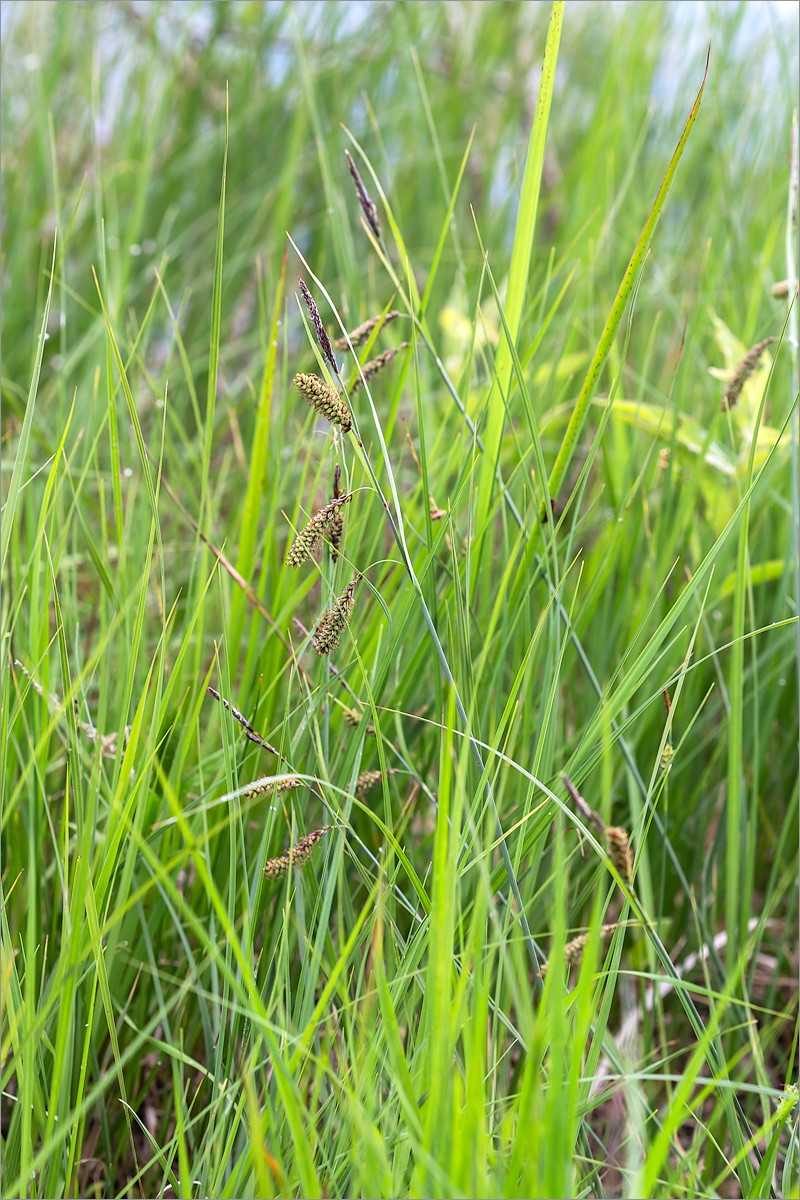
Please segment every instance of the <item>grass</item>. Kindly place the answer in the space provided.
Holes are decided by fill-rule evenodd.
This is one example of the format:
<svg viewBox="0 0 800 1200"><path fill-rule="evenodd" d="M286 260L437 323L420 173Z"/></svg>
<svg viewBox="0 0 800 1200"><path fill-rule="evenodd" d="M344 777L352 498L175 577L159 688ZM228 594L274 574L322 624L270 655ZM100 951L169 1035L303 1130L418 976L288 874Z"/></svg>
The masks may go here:
<svg viewBox="0 0 800 1200"><path fill-rule="evenodd" d="M794 15L781 5L77 4L3 6L2 461L2 1186L4 1196L798 1197L798 637L797 312L794 299L797 245L791 150L798 70ZM316 374L346 399L352 428L332 427L292 385L296 374ZM289 546L333 496L348 496L341 539L329 513L311 559L287 566ZM297 279L305 279L335 349L338 378L319 346ZM769 338L735 400L722 402L749 350ZM401 315L351 348L348 331L394 309ZM359 206L347 149L378 212Z"/></svg>

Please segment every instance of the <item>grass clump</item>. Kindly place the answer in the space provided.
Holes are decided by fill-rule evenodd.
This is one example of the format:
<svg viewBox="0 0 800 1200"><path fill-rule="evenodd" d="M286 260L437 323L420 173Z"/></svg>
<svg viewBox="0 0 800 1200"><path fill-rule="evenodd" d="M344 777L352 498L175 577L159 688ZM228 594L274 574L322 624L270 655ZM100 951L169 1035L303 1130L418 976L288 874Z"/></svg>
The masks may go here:
<svg viewBox="0 0 800 1200"><path fill-rule="evenodd" d="M3 12L1 874L2 1191L11 1196L797 1196L798 761L797 182L797 56L783 10L754 5L116 5L9 5Z"/></svg>

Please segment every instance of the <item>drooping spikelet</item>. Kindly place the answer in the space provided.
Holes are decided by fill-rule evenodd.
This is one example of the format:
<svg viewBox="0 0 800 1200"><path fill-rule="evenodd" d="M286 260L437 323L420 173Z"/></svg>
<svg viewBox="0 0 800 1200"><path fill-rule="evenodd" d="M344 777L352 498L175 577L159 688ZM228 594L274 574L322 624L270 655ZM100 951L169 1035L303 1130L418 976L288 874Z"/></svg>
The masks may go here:
<svg viewBox="0 0 800 1200"><path fill-rule="evenodd" d="M344 707L343 712L344 723L350 727L357 727L361 725L362 714L354 708ZM375 729L372 722L368 722L366 726L366 733L370 736L375 736Z"/></svg>
<svg viewBox="0 0 800 1200"><path fill-rule="evenodd" d="M241 791L241 796L245 797L268 793L278 794L293 789L300 788L302 784L301 780L292 778L276 779L270 776L263 776L248 784Z"/></svg>
<svg viewBox="0 0 800 1200"><path fill-rule="evenodd" d="M291 867L300 867L306 863L310 857L316 843L333 827L325 826L311 832L300 839L295 846L281 856L268 860L264 867L264 874L271 879L276 879L288 872Z"/></svg>
<svg viewBox="0 0 800 1200"><path fill-rule="evenodd" d="M369 319L349 334L350 344L355 348L367 341L373 329L377 326L383 327L400 316L399 310L391 310L383 318L379 315ZM334 340L334 348L341 350L348 350L347 338L341 337Z"/></svg>
<svg viewBox="0 0 800 1200"><path fill-rule="evenodd" d="M731 409L738 403L744 385L754 372L766 347L776 340L774 337L768 337L751 348L739 364L732 376L722 400L721 407L723 411Z"/></svg>
<svg viewBox="0 0 800 1200"><path fill-rule="evenodd" d="M399 346L388 349L362 366L361 372L354 381L350 390L354 394L363 384L363 380L370 380L387 366L400 350L408 347L409 342L403 342Z"/></svg>
<svg viewBox="0 0 800 1200"><path fill-rule="evenodd" d="M343 398L323 380L314 374L298 373L293 380L294 385L312 407L323 415L333 424L339 425L345 432L349 431L352 423L350 412Z"/></svg>
<svg viewBox="0 0 800 1200"><path fill-rule="evenodd" d="M361 773L357 778L354 791L356 796L361 796L370 790L382 780L382 772L379 770L370 770ZM398 773L398 769L394 768L389 768L386 774L391 774Z"/></svg>
<svg viewBox="0 0 800 1200"><path fill-rule="evenodd" d="M564 945L564 958L567 965L577 965L581 962L584 950L589 940L589 933L587 932L576 937ZM601 936L605 938L611 934L617 928L617 924L609 924L601 927ZM544 963L541 967L543 975L546 971L548 963Z"/></svg>
<svg viewBox="0 0 800 1200"><path fill-rule="evenodd" d="M632 882L633 872L633 860L627 831L620 827L606 827L606 834L609 856L623 880L630 886Z"/></svg>
<svg viewBox="0 0 800 1200"><path fill-rule="evenodd" d="M380 225L376 206L367 192L362 179L348 150L345 150L351 175L354 181L357 195L365 219L376 239L380 242Z"/></svg>
<svg viewBox="0 0 800 1200"><path fill-rule="evenodd" d="M333 512L329 529L326 534L331 545L331 559L334 564L338 561L338 554L344 528L344 510L343 506ZM334 470L333 485L333 500L336 501L342 498L342 493L340 488L341 470L340 464L336 463Z"/></svg>
<svg viewBox="0 0 800 1200"><path fill-rule="evenodd" d="M328 334L324 327L314 299L301 277L298 281L300 290L310 314L317 338L324 355L336 375L340 375Z"/></svg>
<svg viewBox="0 0 800 1200"><path fill-rule="evenodd" d="M299 567L307 558L311 557L322 540L326 538L337 548L340 541L343 524L342 511L345 505L352 497L351 493L344 496L336 498L317 512L307 524L297 535L287 552L286 561L288 565Z"/></svg>
<svg viewBox="0 0 800 1200"><path fill-rule="evenodd" d="M348 583L344 591L331 608L322 616L315 629L313 637L313 646L316 653L320 655L330 654L337 649L343 632L349 623L354 605L354 599L355 587L362 577L359 575Z"/></svg>

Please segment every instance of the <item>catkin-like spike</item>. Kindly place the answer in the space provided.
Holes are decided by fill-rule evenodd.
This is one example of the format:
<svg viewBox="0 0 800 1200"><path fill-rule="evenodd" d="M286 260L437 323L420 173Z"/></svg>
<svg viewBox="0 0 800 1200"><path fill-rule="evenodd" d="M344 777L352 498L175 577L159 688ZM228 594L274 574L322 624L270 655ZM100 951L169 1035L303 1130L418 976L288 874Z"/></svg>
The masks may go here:
<svg viewBox="0 0 800 1200"><path fill-rule="evenodd" d="M409 342L403 342L399 346L388 349L373 359L364 364L359 375L355 379L350 390L354 394L363 384L363 380L370 380L387 366L400 350L408 347Z"/></svg>
<svg viewBox="0 0 800 1200"><path fill-rule="evenodd" d="M271 879L276 879L288 872L292 866L300 867L306 863L311 856L315 845L332 827L326 826L311 832L300 839L295 846L281 856L268 860L264 867L264 874Z"/></svg>
<svg viewBox="0 0 800 1200"><path fill-rule="evenodd" d="M324 416L333 424L339 425L345 432L350 431L352 423L350 412L343 398L323 380L314 374L298 373L294 378L293 383L310 405Z"/></svg>
<svg viewBox="0 0 800 1200"><path fill-rule="evenodd" d="M317 338L324 355L336 375L340 375L328 334L324 327L316 304L305 282L301 277L298 281L300 290L310 314Z"/></svg>
<svg viewBox="0 0 800 1200"><path fill-rule="evenodd" d="M348 707L344 707L343 712L344 723L350 727L357 727L361 725L362 714L353 708ZM370 736L375 736L375 729L372 722L368 722L366 726L366 733Z"/></svg>
<svg viewBox="0 0 800 1200"><path fill-rule="evenodd" d="M587 932L576 937L564 945L564 959L569 966L577 965L581 962L584 950L589 940L589 933ZM617 924L609 924L601 927L601 935L606 938L617 928ZM544 963L542 967L542 974L546 972L548 964Z"/></svg>
<svg viewBox="0 0 800 1200"><path fill-rule="evenodd" d="M739 401L744 385L754 372L765 349L777 339L773 337L768 337L751 348L739 364L732 376L723 397L721 405L722 411L732 409Z"/></svg>
<svg viewBox="0 0 800 1200"><path fill-rule="evenodd" d="M399 310L391 310L383 318L379 315L369 319L360 325L348 335L350 344L355 348L367 341L373 329L377 326L383 327L400 316ZM348 340L344 337L336 338L333 344L336 349L343 350L348 350Z"/></svg>
<svg viewBox="0 0 800 1200"><path fill-rule="evenodd" d="M288 565L298 567L313 554L322 539L327 537L336 547L340 542L343 525L342 511L345 505L352 497L352 493L335 499L318 511L298 534L287 552L286 561Z"/></svg>
<svg viewBox="0 0 800 1200"><path fill-rule="evenodd" d="M675 755L674 747L668 742L665 746L660 758L659 769L663 772L667 771L671 768Z"/></svg>
<svg viewBox="0 0 800 1200"><path fill-rule="evenodd" d="M630 886L632 882L633 872L633 860L627 831L620 827L606 827L606 834L609 856L623 880Z"/></svg>
<svg viewBox="0 0 800 1200"><path fill-rule="evenodd" d="M265 776L257 779L244 787L241 791L241 797L252 796L267 793L273 793L278 794L293 789L299 788L303 785L299 779L287 778L277 780L273 777Z"/></svg>
<svg viewBox="0 0 800 1200"><path fill-rule="evenodd" d="M354 181L358 200L366 221L375 237L380 242L380 226L376 206L367 192L361 177L349 151L345 150L351 175Z"/></svg>
<svg viewBox="0 0 800 1200"><path fill-rule="evenodd" d="M382 778L382 772L379 770L368 770L360 774L357 778L354 791L356 796L361 796L370 790L380 782ZM389 768L386 774L392 774L399 773L398 768Z"/></svg>
<svg viewBox="0 0 800 1200"><path fill-rule="evenodd" d="M349 623L354 605L354 598L355 588L361 577L360 575L349 582L344 591L334 604L322 617L316 627L313 637L313 647L316 653L320 655L330 654L337 649L343 632Z"/></svg>

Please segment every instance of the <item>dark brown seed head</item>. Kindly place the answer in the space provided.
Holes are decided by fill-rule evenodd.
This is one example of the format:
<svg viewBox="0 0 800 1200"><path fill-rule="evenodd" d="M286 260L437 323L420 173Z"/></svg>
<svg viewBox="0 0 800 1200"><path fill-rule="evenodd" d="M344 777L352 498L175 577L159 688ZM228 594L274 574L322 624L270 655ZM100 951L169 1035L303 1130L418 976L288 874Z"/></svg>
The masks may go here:
<svg viewBox="0 0 800 1200"><path fill-rule="evenodd" d="M350 344L355 348L367 341L373 329L379 325L381 329L401 315L398 310L390 310L383 319L380 315L371 318L359 326L348 335ZM334 348L341 350L348 350L348 340L344 336L334 340Z"/></svg>
<svg viewBox="0 0 800 1200"><path fill-rule="evenodd" d="M328 334L324 327L316 304L305 282L301 277L298 281L300 290L310 314L319 344L326 358L337 376L339 371Z"/></svg>
<svg viewBox="0 0 800 1200"><path fill-rule="evenodd" d="M351 493L335 499L318 511L298 534L287 552L286 561L289 566L298 567L313 554L322 540L326 537L335 548L339 543L343 526L343 509L352 497Z"/></svg>
<svg viewBox="0 0 800 1200"><path fill-rule="evenodd" d="M348 625L353 611L355 587L361 578L360 575L349 582L344 591L334 604L323 616L318 623L313 636L313 648L317 654L322 655L333 653L337 649L344 631Z"/></svg>
<svg viewBox="0 0 800 1200"><path fill-rule="evenodd" d="M335 391L323 380L314 374L298 373L294 378L293 383L312 407L323 415L333 424L339 425L346 433L352 426L351 415L346 403L339 394Z"/></svg>
<svg viewBox="0 0 800 1200"><path fill-rule="evenodd" d="M731 378L722 400L721 407L723 411L732 409L739 401L744 385L754 372L766 347L775 341L775 337L768 337L751 348L736 369Z"/></svg>
<svg viewBox="0 0 800 1200"><path fill-rule="evenodd" d="M311 832L300 839L295 846L281 856L268 860L264 868L264 873L271 879L276 879L288 872L292 866L299 868L307 862L316 844L332 827L325 826Z"/></svg>
<svg viewBox="0 0 800 1200"><path fill-rule="evenodd" d="M349 151L345 150L351 175L354 181L358 200L366 221L376 239L380 242L380 224L378 219L377 208L367 192L361 177Z"/></svg>

